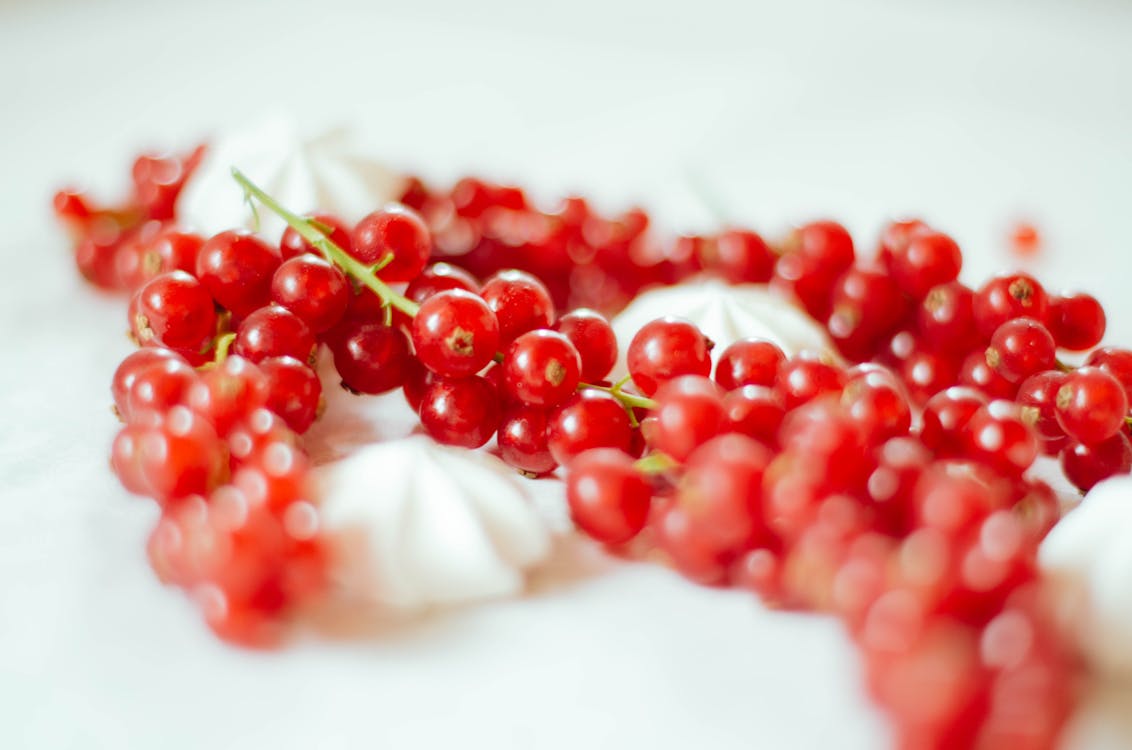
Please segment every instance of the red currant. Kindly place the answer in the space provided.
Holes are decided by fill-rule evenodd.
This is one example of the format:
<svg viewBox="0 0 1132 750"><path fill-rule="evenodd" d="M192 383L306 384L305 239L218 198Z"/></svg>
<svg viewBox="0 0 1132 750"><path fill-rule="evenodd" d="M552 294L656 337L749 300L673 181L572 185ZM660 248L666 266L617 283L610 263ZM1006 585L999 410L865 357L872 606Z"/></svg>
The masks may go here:
<svg viewBox="0 0 1132 750"><path fill-rule="evenodd" d="M507 344L521 334L537 329L548 328L555 322L555 307L548 290L540 280L528 273L517 270L504 270L490 277L483 284L481 295L498 319L501 343Z"/></svg>
<svg viewBox="0 0 1132 750"><path fill-rule="evenodd" d="M707 376L711 370L710 350L714 344L692 323L674 317L664 317L648 323L635 334L627 350L627 366L635 385L647 396L651 396L662 383L680 375L698 375Z"/></svg>
<svg viewBox="0 0 1132 750"><path fill-rule="evenodd" d="M309 254L291 258L283 262L273 275L271 286L271 300L287 309L303 321L314 335L323 334L341 320L347 309L352 295L349 282L343 273L320 257Z"/></svg>
<svg viewBox="0 0 1132 750"><path fill-rule="evenodd" d="M197 256L196 275L214 300L238 317L242 317L265 305L269 301L272 276L281 262L278 250L268 245L250 233L240 230L231 230L215 235L202 245Z"/></svg>
<svg viewBox="0 0 1132 750"><path fill-rule="evenodd" d="M388 204L383 208L368 215L358 222L353 231L351 254L364 264L380 264L390 260L377 271L378 276L387 282L407 282L416 278L422 271L427 263L432 250L431 236L425 223L413 210L398 204Z"/></svg>
<svg viewBox="0 0 1132 750"><path fill-rule="evenodd" d="M596 311L585 308L578 308L560 317L553 328L570 340L578 351L581 361L581 380L585 382L596 383L604 379L612 369L617 359L618 346L614 332L606 318Z"/></svg>
<svg viewBox="0 0 1132 750"><path fill-rule="evenodd" d="M422 396L419 413L421 423L427 433L439 443L475 449L485 444L496 431L500 420L500 409L499 400L494 385L478 375L464 378L437 377L425 390Z"/></svg>
<svg viewBox="0 0 1132 750"><path fill-rule="evenodd" d="M155 277L146 283L133 298L130 305L130 322L132 335L142 345L159 344L173 349L197 352L209 349L216 327L216 316L212 298L201 283L190 274L177 270Z"/></svg>
<svg viewBox="0 0 1132 750"><path fill-rule="evenodd" d="M572 460L566 483L567 501L572 520L582 531L599 542L615 545L627 543L642 530L647 520L652 497L652 490L647 480L634 468L632 459L623 452L606 447L587 451Z"/></svg>
<svg viewBox="0 0 1132 750"><path fill-rule="evenodd" d="M457 377L475 374L484 368L496 353L500 342L499 325L495 315L483 299L466 291L455 289L437 293L423 302L412 323L412 342L417 356L424 365L439 375Z"/></svg>
<svg viewBox="0 0 1132 750"><path fill-rule="evenodd" d="M1119 381L1107 372L1097 367L1082 367L1070 373L1056 394L1055 403L1055 413L1059 424L1070 437L1080 442L1091 444L1100 442L1114 435L1124 427L1129 408L1128 399Z"/></svg>

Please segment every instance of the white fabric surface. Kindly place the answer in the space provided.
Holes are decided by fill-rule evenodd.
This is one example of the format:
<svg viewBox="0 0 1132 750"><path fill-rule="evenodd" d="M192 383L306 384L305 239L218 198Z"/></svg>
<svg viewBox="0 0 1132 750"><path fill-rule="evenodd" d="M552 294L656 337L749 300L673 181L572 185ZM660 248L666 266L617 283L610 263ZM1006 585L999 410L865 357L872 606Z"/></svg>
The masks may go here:
<svg viewBox="0 0 1132 750"><path fill-rule="evenodd" d="M534 186L545 196L576 188L612 208L640 199L670 227L710 226L713 218L687 187L689 171L714 187L733 216L774 231L790 220L832 214L867 239L890 214L914 211L954 233L968 252L970 281L1008 262L1003 235L1015 215L1038 216L1050 246L1036 269L1051 285L1087 288L1111 311L1110 339L1132 344L1132 298L1127 293L1132 139L1132 6L1112 2L890 3L879 0L731 3L712 0L674 11L645 2L586 0L546 8L498 0L434 5L325 2L144 3L139 0L18 2L0 3L0 313L5 355L0 370L0 747L9 748L580 748L876 748L887 731L858 688L856 656L834 624L819 618L766 613L746 596L697 588L661 568L610 561L577 542L530 597L452 612L412 623L380 623L305 638L278 654L237 652L209 636L184 597L157 584L144 562L143 540L156 515L150 503L126 497L105 465L113 430L107 385L116 362L127 350L123 304L78 282L47 209L52 188L71 178L120 191L132 153L150 145L185 145L208 132L284 106L313 127L350 121L383 159L442 179L472 170ZM1070 734L1073 748L1114 748L1132 745L1130 696L1110 689L1097 692Z"/></svg>

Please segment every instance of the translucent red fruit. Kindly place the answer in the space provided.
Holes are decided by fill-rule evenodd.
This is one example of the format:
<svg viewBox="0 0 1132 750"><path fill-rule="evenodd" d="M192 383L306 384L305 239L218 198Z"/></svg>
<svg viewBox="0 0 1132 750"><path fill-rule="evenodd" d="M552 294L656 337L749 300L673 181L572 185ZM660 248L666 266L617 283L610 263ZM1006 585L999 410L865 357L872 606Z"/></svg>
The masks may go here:
<svg viewBox="0 0 1132 750"><path fill-rule="evenodd" d="M351 249L351 241L350 232L345 222L333 215L319 212L309 217L320 224L327 237L339 248L349 253ZM308 254L317 257L318 250L304 238L292 227L288 226L285 230L281 238L279 247L281 256L284 261Z"/></svg>
<svg viewBox="0 0 1132 750"><path fill-rule="evenodd" d="M715 366L714 380L726 391L749 385L770 387L774 385L779 366L786 358L780 347L770 341L760 339L751 338L739 340L726 347L720 355Z"/></svg>
<svg viewBox="0 0 1132 750"><path fill-rule="evenodd" d="M202 245L197 255L196 276L215 301L232 312L241 318L269 302L272 278L281 261L279 251L248 232L240 230L231 230L215 235Z"/></svg>
<svg viewBox="0 0 1132 750"><path fill-rule="evenodd" d="M1017 273L993 278L977 291L973 300L973 314L977 328L984 337L990 337L1000 325L1009 320L1020 317L1027 317L1042 323L1046 322L1049 304L1047 295L1041 284L1035 278L1023 273Z"/></svg>
<svg viewBox="0 0 1132 750"><path fill-rule="evenodd" d="M559 464L568 465L573 458L593 448L614 448L627 454L630 450L633 432L628 414L623 406L609 393L588 389L577 393L552 412L547 427L547 443L552 456Z"/></svg>
<svg viewBox="0 0 1132 750"><path fill-rule="evenodd" d="M713 345L695 325L687 321L672 317L665 317L647 323L636 333L627 350L627 366L635 385L647 396L651 396L662 383L681 375L696 375L707 376L711 370L710 351Z"/></svg>
<svg viewBox="0 0 1132 750"><path fill-rule="evenodd" d="M387 392L401 386L407 380L410 370L411 351L407 338L401 329L377 322L349 321L337 329L334 338L328 342L334 359L334 363L344 386L357 393L376 394Z"/></svg>
<svg viewBox="0 0 1132 750"><path fill-rule="evenodd" d="M1129 404L1127 396L1120 382L1108 372L1096 367L1082 367L1070 373L1056 394L1055 403L1055 414L1059 424L1069 436L1080 442L1089 444L1098 443L1109 438L1121 430L1128 415Z"/></svg>
<svg viewBox="0 0 1132 750"><path fill-rule="evenodd" d="M351 253L356 259L368 265L385 263L377 273L380 278L389 282L408 282L417 277L427 264L432 248L431 236L425 223L415 211L399 204L388 204L383 208L368 215L358 222L353 231Z"/></svg>
<svg viewBox="0 0 1132 750"><path fill-rule="evenodd" d="M184 271L176 270L152 278L141 287L131 301L129 311L131 333L141 345L160 345L173 349L197 352L208 348L215 333L216 315L212 298L204 286L194 277Z"/></svg>
<svg viewBox="0 0 1132 750"><path fill-rule="evenodd" d="M655 418L648 440L655 449L668 455L681 463L702 444L719 433L727 423L722 392L715 383L703 376L687 375L675 378L663 384L655 394L656 406L650 415Z"/></svg>
<svg viewBox="0 0 1132 750"><path fill-rule="evenodd" d="M511 269L498 272L484 281L480 294L498 320L501 343L506 344L522 334L532 330L551 327L555 320L555 307L549 292L544 284L536 277L523 271Z"/></svg>
<svg viewBox="0 0 1132 750"><path fill-rule="evenodd" d="M568 338L578 351L581 361L581 380L590 383L596 383L604 379L612 369L617 359L618 346L614 332L607 319L598 312L585 308L578 308L560 317L554 325L554 329Z"/></svg>
<svg viewBox="0 0 1132 750"><path fill-rule="evenodd" d="M1005 322L996 329L986 351L987 364L1008 381L1016 383L1036 373L1053 368L1056 362L1056 345L1053 337L1043 324L1029 318L1015 318Z"/></svg>
<svg viewBox="0 0 1132 750"><path fill-rule="evenodd" d="M929 230L921 230L912 233L903 245L894 249L885 259L889 272L896 284L916 300L923 299L933 287L953 281L958 277L962 263L962 254L956 242L949 235Z"/></svg>
<svg viewBox="0 0 1132 750"><path fill-rule="evenodd" d="M427 386L422 395L419 411L420 421L426 432L435 440L443 444L474 448L484 445L494 434L500 422L500 406L496 388L483 377L473 376L463 378L437 377Z"/></svg>
<svg viewBox="0 0 1132 750"><path fill-rule="evenodd" d="M1102 306L1097 299L1087 294L1074 294L1068 296L1052 298L1049 314L1049 324L1051 332L1059 347L1073 351L1085 351L1095 346L1102 340L1106 327L1106 317Z"/></svg>
<svg viewBox="0 0 1132 750"><path fill-rule="evenodd" d="M587 451L574 459L570 464L566 483L567 501L571 517L576 526L589 536L602 543L616 545L628 542L643 529L647 520L652 497L652 489L649 483L636 469L631 458L623 452L613 449L601 448Z"/></svg>
<svg viewBox="0 0 1132 750"><path fill-rule="evenodd" d="M201 416L182 406L174 406L158 426L150 429L140 436L137 450L145 487L160 502L165 503L196 494L206 494L221 483L226 476L228 462L225 444L220 440L215 429Z"/></svg>
<svg viewBox="0 0 1132 750"><path fill-rule="evenodd" d="M233 352L255 363L271 357L291 357L303 362L310 362L316 341L313 334L302 319L286 308L276 305L267 305L249 314L238 326L232 348Z"/></svg>
<svg viewBox="0 0 1132 750"><path fill-rule="evenodd" d="M349 282L343 273L323 259L315 255L305 254L285 260L272 277L271 298L277 304L287 309L301 319L315 335L322 334L336 324L343 316L350 302L351 294Z"/></svg>
<svg viewBox="0 0 1132 750"><path fill-rule="evenodd" d="M308 365L292 357L284 356L265 359L258 364L267 381L269 392L266 402L266 407L284 420L289 428L297 433L304 433L318 417L321 394L321 384L317 375Z"/></svg>
<svg viewBox="0 0 1132 750"><path fill-rule="evenodd" d="M483 299L463 290L454 289L438 293L423 302L412 323L412 339L415 352L420 362L436 374L451 377L472 375L483 369L492 360L500 344L499 324L494 313Z"/></svg>
<svg viewBox="0 0 1132 750"><path fill-rule="evenodd" d="M558 465L549 448L547 435L548 417L546 410L529 406L517 406L505 411L498 429L497 440L501 456L507 464L529 474L540 475L551 471Z"/></svg>
<svg viewBox="0 0 1132 750"><path fill-rule="evenodd" d="M562 402L574 392L578 384L580 375L580 358L574 345L562 334L543 329L526 332L515 338L505 350L501 374L503 390L514 400L531 405L543 407L553 407Z"/></svg>

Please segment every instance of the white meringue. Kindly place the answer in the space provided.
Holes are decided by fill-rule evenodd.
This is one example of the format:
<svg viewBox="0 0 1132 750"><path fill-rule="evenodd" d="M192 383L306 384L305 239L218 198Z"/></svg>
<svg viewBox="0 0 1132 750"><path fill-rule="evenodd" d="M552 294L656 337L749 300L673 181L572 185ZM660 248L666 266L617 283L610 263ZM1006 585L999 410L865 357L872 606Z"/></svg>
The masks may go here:
<svg viewBox="0 0 1132 750"><path fill-rule="evenodd" d="M715 343L715 355L739 339L754 337L773 341L789 356L803 350L834 352L833 347L822 328L782 297L770 291L767 286L753 284L731 285L713 278L696 278L677 285L655 289L641 294L611 321L621 349L617 371L624 373L624 353L636 332L648 322L666 315L685 319L697 325L705 335Z"/></svg>
<svg viewBox="0 0 1132 750"><path fill-rule="evenodd" d="M1107 675L1124 679L1132 679L1132 515L1132 477L1120 476L1101 482L1090 491L1078 507L1067 514L1048 535L1040 548L1039 559L1043 569L1054 585L1067 623L1074 630L1083 653L1097 670Z"/></svg>
<svg viewBox="0 0 1132 750"><path fill-rule="evenodd" d="M179 216L187 225L207 234L235 228L255 229L255 217L240 188L231 177L231 167L237 167L286 207L299 213L317 210L333 214L351 223L398 196L404 178L376 161L359 153L345 130L332 130L310 138L302 137L293 124L282 118L274 118L255 126L224 135L209 143L204 159L186 185L178 203ZM264 209L259 209L259 233L271 241L278 241L286 226L282 219Z"/></svg>
<svg viewBox="0 0 1132 750"><path fill-rule="evenodd" d="M526 572L548 558L551 550L551 532L513 471L500 460L486 453L444 447L420 435L366 447L345 459L315 469L315 481L320 493L323 523L335 552L331 575L344 598L407 610L517 594L524 588Z"/></svg>

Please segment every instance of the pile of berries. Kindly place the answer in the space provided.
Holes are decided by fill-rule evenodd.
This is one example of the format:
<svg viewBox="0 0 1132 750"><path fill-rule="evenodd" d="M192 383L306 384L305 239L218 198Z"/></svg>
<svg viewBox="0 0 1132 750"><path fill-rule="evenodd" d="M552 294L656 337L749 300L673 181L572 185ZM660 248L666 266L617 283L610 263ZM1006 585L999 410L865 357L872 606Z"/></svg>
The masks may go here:
<svg viewBox="0 0 1132 750"><path fill-rule="evenodd" d="M123 426L112 447L112 465L127 490L156 498L163 513L148 546L158 576L191 592L215 631L229 640L259 645L277 638L285 615L325 592L327 556L300 436L320 416L321 383L312 366L321 347L329 351L344 389L367 395L401 389L428 434L441 443L478 449L494 438L503 461L533 477L564 467L569 510L579 530L612 548L661 550L675 568L701 584L749 589L773 605L833 613L843 620L865 657L869 691L893 716L901 747L1052 747L1073 704L1076 661L1050 614L1036 561L1037 545L1061 515L1054 491L1026 473L1041 453L1060 456L1067 478L1083 490L1132 466L1127 420L1132 379L1132 351L1094 349L1077 369L1060 362L1056 353L1096 348L1106 326L1101 306L1088 295L1052 296L1025 273L994 278L976 291L957 281L963 258L954 240L916 220L890 223L874 259L859 261L849 232L832 221L805 224L775 248L750 229L658 241L641 210L603 219L577 198L552 213L534 209L521 190L468 178L439 193L412 179L399 203L380 208L351 227L332 215L297 216L236 172L249 195L290 225L277 247L243 230L203 238L176 227L175 193L199 156L195 151L167 173L135 168L136 195L124 208L97 209L79 193L59 193L56 211L77 237L76 261L86 277L102 287L130 289L129 330L139 348L118 367L111 390ZM626 344L627 377L608 381L621 347L606 318L643 289L702 273L773 285L825 326L844 360L807 352L788 356L767 340L740 340L719 352L694 324L670 317L651 321Z"/></svg>

